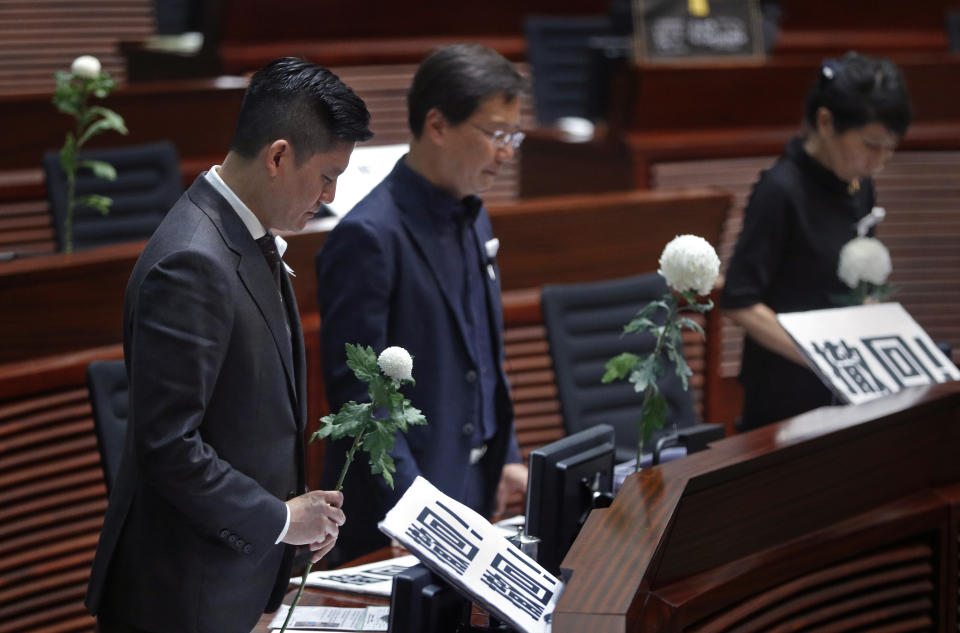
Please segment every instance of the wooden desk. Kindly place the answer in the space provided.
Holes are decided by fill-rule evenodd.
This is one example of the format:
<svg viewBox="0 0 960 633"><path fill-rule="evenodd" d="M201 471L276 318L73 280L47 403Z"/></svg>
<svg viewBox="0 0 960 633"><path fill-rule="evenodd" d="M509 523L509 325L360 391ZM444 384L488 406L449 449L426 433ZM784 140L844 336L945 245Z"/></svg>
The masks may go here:
<svg viewBox="0 0 960 633"><path fill-rule="evenodd" d="M629 477L609 509L593 512L562 565L572 575L555 613L554 632L693 632L747 630L851 630L859 625L878 631L930 630L944 633L957 630L958 540L960 533L960 461L955 457L960 439L960 382L907 390L893 396L855 407L823 408L768 427L715 442L708 450Z"/></svg>
<svg viewBox="0 0 960 633"><path fill-rule="evenodd" d="M721 440L703 452L629 476L610 509L594 511L561 566L571 575L556 609L553 626L556 632L628 633L800 630L853 630L860 626L876 631L957 631L958 541L960 534L960 461L955 456L960 440L960 382L924 388L914 388L866 405L820 409L762 429ZM356 605L370 602L329 592L311 591L308 604Z"/></svg>

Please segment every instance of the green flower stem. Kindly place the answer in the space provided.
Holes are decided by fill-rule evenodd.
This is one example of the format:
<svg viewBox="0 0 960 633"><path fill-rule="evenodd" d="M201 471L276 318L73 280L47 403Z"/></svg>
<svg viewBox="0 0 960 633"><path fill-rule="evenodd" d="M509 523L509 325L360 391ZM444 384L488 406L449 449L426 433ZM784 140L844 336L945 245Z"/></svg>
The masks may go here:
<svg viewBox="0 0 960 633"><path fill-rule="evenodd" d="M641 470L640 464L644 442L644 428L641 419L641 428L639 429L637 447L637 456L635 466L635 473ZM652 383L649 383L644 390L644 396L643 405L646 406L648 399L652 397L654 387ZM659 346L659 338L658 340L658 348Z"/></svg>
<svg viewBox="0 0 960 633"><path fill-rule="evenodd" d="M285 632L295 609L299 602L306 584L308 576L312 569L313 563L311 560L307 565L302 577L300 585L282 626L280 633ZM343 482L356 452L360 445L363 434L358 434L346 455L345 462L338 479L336 486L336 491L342 491Z"/></svg>
<svg viewBox="0 0 960 633"><path fill-rule="evenodd" d="M354 458L355 453L360 446L363 435L362 432L355 437L354 441L346 455L345 462L338 479L336 486L336 491L342 491L343 483L348 470Z"/></svg>
<svg viewBox="0 0 960 633"><path fill-rule="evenodd" d="M78 166L78 158L85 131L82 122L86 120L89 107L87 101L89 97L88 85L85 81L82 89L83 97L77 109L76 122L75 143L73 149L73 157L70 163L72 167L66 172L68 190L67 191L67 208L64 223L64 252L68 254L73 251L73 235L72 228L75 206L76 175Z"/></svg>
<svg viewBox="0 0 960 633"><path fill-rule="evenodd" d="M72 252L72 227L75 202L75 171L71 170L67 172L67 205L66 216L64 222L64 252L68 254Z"/></svg>
<svg viewBox="0 0 960 633"><path fill-rule="evenodd" d="M289 609L281 629L281 633L285 632L295 609L300 599L308 577L312 569L313 564L311 560L307 565L302 577L301 582L294 600Z"/></svg>
<svg viewBox="0 0 960 633"><path fill-rule="evenodd" d="M669 309L667 317L662 328L657 336L655 347L653 353L654 358L660 357L668 329L673 326L678 312L678 301L675 295L669 303ZM638 435L637 454L635 466L635 472L641 471L640 464L644 443L645 427L642 418ZM646 409L646 405L649 399L653 397L656 386L652 381L644 390L643 409Z"/></svg>

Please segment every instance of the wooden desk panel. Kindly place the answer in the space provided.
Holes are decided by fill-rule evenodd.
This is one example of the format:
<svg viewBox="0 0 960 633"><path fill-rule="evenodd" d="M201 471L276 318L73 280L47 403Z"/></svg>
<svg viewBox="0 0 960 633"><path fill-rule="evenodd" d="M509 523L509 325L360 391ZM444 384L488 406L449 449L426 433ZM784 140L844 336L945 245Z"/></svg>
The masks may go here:
<svg viewBox="0 0 960 633"><path fill-rule="evenodd" d="M555 631L687 631L728 630L719 623L744 601L757 600L734 618L745 621L759 616L769 601L763 592L795 590L791 583L851 561L897 551L900 546L929 547L929 553L920 555L934 571L926 575L930 586L905 590L911 598L927 604L916 610L931 621L931 630L946 631L956 626L956 577L955 520L945 490L953 490L960 479L960 462L953 457L960 434L956 422L960 413L960 383L913 389L860 407L823 408L771 426L716 442L706 451L630 477L609 510L592 514L562 566L573 573L553 621ZM839 588L816 597L802 611L810 615L838 594ZM869 607L855 612L857 617L880 617Z"/></svg>
<svg viewBox="0 0 960 633"><path fill-rule="evenodd" d="M682 192L637 192L599 196L545 199L491 207L492 223L502 245L498 258L504 290L538 287L545 283L560 283L619 277L655 270L662 247L678 232L696 232L715 242L730 203L729 195L712 190L702 189ZM70 255L52 255L0 263L0 300L5 308L0 312L0 364L119 343L122 303L126 282L144 243L140 242L97 249ZM325 238L324 231L310 230L289 237L288 262L299 274L292 280L303 318L317 313L314 258Z"/></svg>

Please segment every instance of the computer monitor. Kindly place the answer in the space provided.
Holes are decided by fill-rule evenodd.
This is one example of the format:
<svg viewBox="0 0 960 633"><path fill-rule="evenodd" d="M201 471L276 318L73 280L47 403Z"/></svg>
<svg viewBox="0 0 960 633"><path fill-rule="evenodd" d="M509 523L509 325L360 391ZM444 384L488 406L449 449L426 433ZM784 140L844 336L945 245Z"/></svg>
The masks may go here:
<svg viewBox="0 0 960 633"><path fill-rule="evenodd" d="M539 537L538 562L551 573L560 574L560 564L592 508L608 506L612 496L613 476L616 446L613 427L601 424L569 436L534 451L530 455L528 486L526 505L526 534Z"/></svg>

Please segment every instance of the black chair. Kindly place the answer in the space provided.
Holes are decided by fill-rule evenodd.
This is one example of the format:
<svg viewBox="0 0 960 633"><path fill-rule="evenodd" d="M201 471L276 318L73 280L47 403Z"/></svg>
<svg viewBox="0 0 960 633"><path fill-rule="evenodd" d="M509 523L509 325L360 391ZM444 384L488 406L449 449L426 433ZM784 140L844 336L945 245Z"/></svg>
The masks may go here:
<svg viewBox="0 0 960 633"><path fill-rule="evenodd" d="M119 467L124 445L128 419L128 384L123 360L92 361L87 368L87 382L93 413L95 431L108 495L116 477Z"/></svg>
<svg viewBox="0 0 960 633"><path fill-rule="evenodd" d="M615 429L618 462L626 461L636 456L637 428L643 398L627 380L602 385L605 362L622 352L647 353L654 348L653 334L622 334L624 325L648 302L662 298L668 287L658 273L639 276L598 282L544 286L542 293L542 308L566 433L572 434L598 424L608 424ZM700 424L689 393L683 390L682 384L671 363L664 378L657 383L668 404L667 420L663 429L655 432L645 452L675 444L685 444L689 453L704 448L707 442L723 437L724 427L718 424Z"/></svg>
<svg viewBox="0 0 960 633"><path fill-rule="evenodd" d="M117 170L117 179L113 181L98 178L88 169L79 169L76 180L76 195L99 194L112 198L113 202L107 216L88 206L76 205L73 216L73 250L78 251L111 244L148 239L165 215L184 191L178 155L175 146L167 141L149 144L85 152L80 153L80 159L107 161ZM67 206L67 188L66 177L60 165L59 152L47 152L44 157L44 170L47 193L59 250L63 251L65 241L64 228Z"/></svg>
<svg viewBox="0 0 960 633"><path fill-rule="evenodd" d="M609 15L563 17L553 16L531 16L525 20L525 32L527 44L527 58L530 64L533 78L533 91L538 122L545 125L553 124L559 117L574 116L592 119L604 113L598 111L598 103L605 101L606 84L602 85L595 68L594 48L591 42L593 38L612 35L613 26Z"/></svg>

